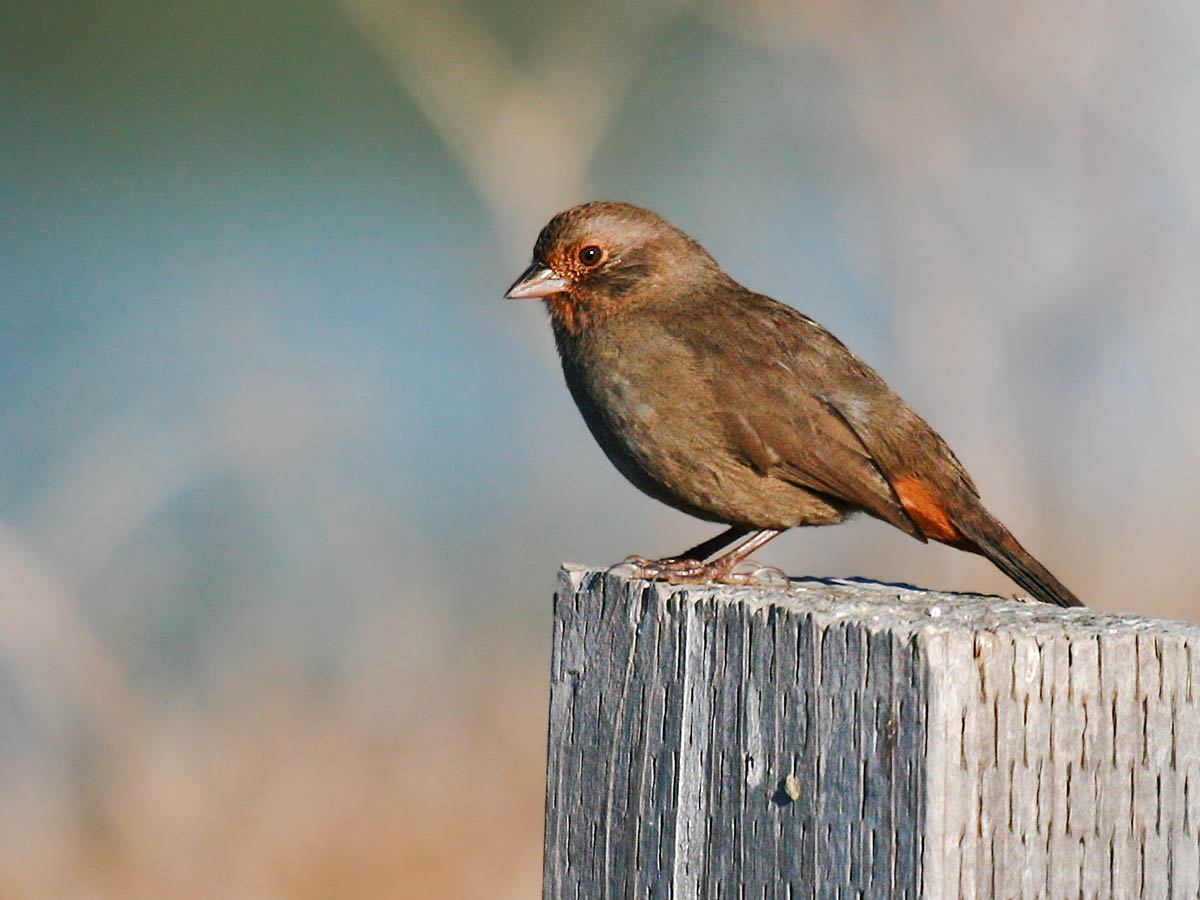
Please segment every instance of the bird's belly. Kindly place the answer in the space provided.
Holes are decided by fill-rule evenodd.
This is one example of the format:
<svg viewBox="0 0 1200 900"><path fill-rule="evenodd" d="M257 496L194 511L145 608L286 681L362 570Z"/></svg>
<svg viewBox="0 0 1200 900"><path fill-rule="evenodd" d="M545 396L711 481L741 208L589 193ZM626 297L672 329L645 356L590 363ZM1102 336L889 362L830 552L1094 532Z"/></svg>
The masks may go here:
<svg viewBox="0 0 1200 900"><path fill-rule="evenodd" d="M844 511L819 495L769 474L762 474L729 448L721 423L709 420L687 400L639 393L624 379L610 377L597 386L598 395L587 396L579 406L594 436L610 460L627 479L645 493L673 507L703 519L747 527L784 529L800 525L832 524L844 518Z"/></svg>

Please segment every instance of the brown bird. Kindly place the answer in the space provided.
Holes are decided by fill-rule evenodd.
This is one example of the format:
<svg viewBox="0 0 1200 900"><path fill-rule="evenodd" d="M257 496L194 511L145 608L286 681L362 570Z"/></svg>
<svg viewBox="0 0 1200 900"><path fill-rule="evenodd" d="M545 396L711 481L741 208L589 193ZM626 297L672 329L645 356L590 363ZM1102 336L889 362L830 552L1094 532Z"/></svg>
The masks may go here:
<svg viewBox="0 0 1200 900"><path fill-rule="evenodd" d="M544 227L535 244L532 263L507 292L507 298L542 298L547 306L567 385L593 436L619 471L643 492L685 513L731 526L727 531L675 557L657 561L633 557L638 577L683 581L748 581L737 565L781 531L798 526L835 524L854 512L867 512L924 542L931 539L984 556L1036 598L1065 607L1082 604L984 508L972 479L942 438L841 342L807 315L736 283L697 242L652 212L627 204L592 202L561 212ZM704 560L738 539L742 542L710 563Z"/></svg>

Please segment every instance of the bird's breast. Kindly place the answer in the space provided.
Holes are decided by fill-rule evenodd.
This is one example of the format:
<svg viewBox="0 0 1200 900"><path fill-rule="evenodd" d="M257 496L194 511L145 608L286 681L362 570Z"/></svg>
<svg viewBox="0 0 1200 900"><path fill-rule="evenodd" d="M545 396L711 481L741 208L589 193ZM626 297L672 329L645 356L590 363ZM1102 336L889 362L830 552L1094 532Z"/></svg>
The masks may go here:
<svg viewBox="0 0 1200 900"><path fill-rule="evenodd" d="M757 478L742 461L730 454L724 430L714 418L708 391L692 365L685 349L643 334L642 341L593 341L576 353L563 355L563 368L569 388L590 431L615 467L641 491L694 515L719 521L731 521L730 500L746 477Z"/></svg>

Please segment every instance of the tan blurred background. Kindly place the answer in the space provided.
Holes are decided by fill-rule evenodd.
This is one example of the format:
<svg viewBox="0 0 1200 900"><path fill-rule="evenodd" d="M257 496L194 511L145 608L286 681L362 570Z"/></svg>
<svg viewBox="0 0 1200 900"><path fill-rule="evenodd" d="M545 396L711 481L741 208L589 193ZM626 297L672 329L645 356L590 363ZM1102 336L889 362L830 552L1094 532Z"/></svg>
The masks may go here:
<svg viewBox="0 0 1200 900"><path fill-rule="evenodd" d="M610 564L630 553L667 554L714 533L629 488L595 448L564 390L541 309L500 299L548 215L583 198L627 199L655 209L700 239L737 279L806 310L872 363L957 448L994 512L1092 606L1196 619L1200 355L1200 5L1122 2L613 4L271 0L242 3L8 1L0 19L0 897L29 898L538 897L550 596L560 560ZM794 573L861 575L955 589L1014 590L988 563L862 522L779 538L761 557Z"/></svg>

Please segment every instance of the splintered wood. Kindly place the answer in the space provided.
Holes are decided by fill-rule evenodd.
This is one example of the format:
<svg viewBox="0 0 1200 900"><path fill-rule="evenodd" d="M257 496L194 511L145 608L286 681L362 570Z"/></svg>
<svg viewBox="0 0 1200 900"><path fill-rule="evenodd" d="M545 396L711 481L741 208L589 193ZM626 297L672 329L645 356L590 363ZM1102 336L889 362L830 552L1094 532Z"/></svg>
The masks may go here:
<svg viewBox="0 0 1200 900"><path fill-rule="evenodd" d="M760 900L821 898L1118 900L1200 898L1200 626L868 583L805 581L776 589L660 585L568 566L556 594L551 696L544 897L556 900L632 898Z"/></svg>

